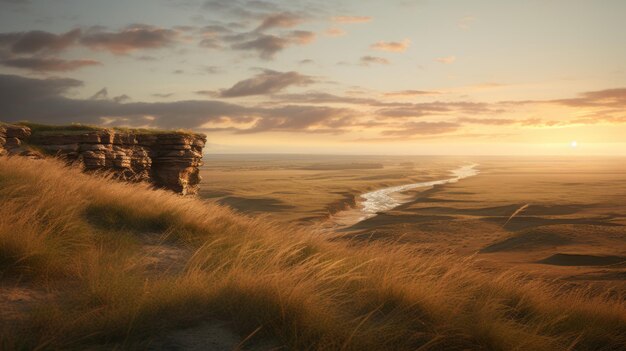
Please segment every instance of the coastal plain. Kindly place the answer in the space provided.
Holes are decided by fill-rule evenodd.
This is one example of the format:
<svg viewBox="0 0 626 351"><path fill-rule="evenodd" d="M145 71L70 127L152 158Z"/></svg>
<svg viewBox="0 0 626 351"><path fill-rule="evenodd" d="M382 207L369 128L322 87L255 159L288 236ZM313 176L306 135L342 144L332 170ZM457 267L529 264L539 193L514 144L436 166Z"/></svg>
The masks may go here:
<svg viewBox="0 0 626 351"><path fill-rule="evenodd" d="M574 286L587 285L601 290L626 291L626 163L620 158L529 157L338 156L283 155L212 155L207 158L202 173L204 178L199 197L228 206L244 214L264 214L274 220L293 223L315 229L334 240L349 240L353 242L383 241L412 246L419 250L451 252L463 256L475 256L485 270L504 270L524 273L536 278L565 282ZM359 222L347 225L340 219L346 215L358 217L361 194L386 187L450 178L450 170L475 162L480 174L453 183L414 189L400 194L403 204L395 208Z"/></svg>

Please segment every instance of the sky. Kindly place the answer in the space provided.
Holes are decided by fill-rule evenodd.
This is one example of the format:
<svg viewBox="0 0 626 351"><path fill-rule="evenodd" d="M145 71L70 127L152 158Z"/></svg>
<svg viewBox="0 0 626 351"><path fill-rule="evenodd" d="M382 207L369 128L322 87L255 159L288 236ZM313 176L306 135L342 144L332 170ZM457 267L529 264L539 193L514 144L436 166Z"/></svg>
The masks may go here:
<svg viewBox="0 0 626 351"><path fill-rule="evenodd" d="M0 122L27 121L51 124L83 123L96 125L195 130L208 135L207 153L255 153L493 155L626 155L626 1L620 0L351 0L329 1L275 0L0 0Z"/></svg>

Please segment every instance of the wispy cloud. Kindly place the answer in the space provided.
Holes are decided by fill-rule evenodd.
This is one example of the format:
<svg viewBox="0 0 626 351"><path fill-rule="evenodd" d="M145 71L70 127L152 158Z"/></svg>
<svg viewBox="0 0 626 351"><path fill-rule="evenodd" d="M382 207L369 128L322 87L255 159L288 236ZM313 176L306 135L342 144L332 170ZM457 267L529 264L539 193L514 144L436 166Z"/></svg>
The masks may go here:
<svg viewBox="0 0 626 351"><path fill-rule="evenodd" d="M290 28L302 23L305 19L300 15L288 12L283 12L279 13L271 14L265 17L260 25L256 29L256 31L262 31L267 30L273 28Z"/></svg>
<svg viewBox="0 0 626 351"><path fill-rule="evenodd" d="M95 50L103 50L119 55L142 49L158 49L170 46L177 42L179 36L179 32L175 30L140 24L135 24L115 32L105 31L98 27L91 28L80 39L81 44Z"/></svg>
<svg viewBox="0 0 626 351"><path fill-rule="evenodd" d="M342 36L346 34L346 31L340 28L336 27L330 27L332 28L328 28L325 32L325 34L329 36L334 37Z"/></svg>
<svg viewBox="0 0 626 351"><path fill-rule="evenodd" d="M410 45L410 39L405 39L399 42L395 41L389 41L391 42L383 41L379 41L369 46L371 47L369 48L380 51L395 52L403 52L407 50Z"/></svg>
<svg viewBox="0 0 626 351"><path fill-rule="evenodd" d="M500 112L488 103L460 101L446 102L436 101L434 102L429 102L410 104L411 103L398 104L378 110L376 114L381 117L400 118L405 118L429 116L454 112L461 112L471 114L476 114L495 113Z"/></svg>
<svg viewBox="0 0 626 351"><path fill-rule="evenodd" d="M240 81L235 84L230 88L219 91L219 96L224 97L237 97L270 94L276 93L290 86L306 86L314 83L315 81L311 76L303 75L294 71L286 72L282 72L267 70L251 78Z"/></svg>
<svg viewBox="0 0 626 351"><path fill-rule="evenodd" d="M456 57L454 56L448 56L444 57L440 57L435 59L435 61L444 64L451 64L455 62L456 61Z"/></svg>
<svg viewBox="0 0 626 351"><path fill-rule="evenodd" d="M460 124L452 122L410 122L402 125L402 129L386 130L380 133L385 136L391 136L408 137L424 135L432 135L450 133L458 130L461 126Z"/></svg>
<svg viewBox="0 0 626 351"><path fill-rule="evenodd" d="M608 89L596 91L593 91L582 93L577 98L565 99L551 100L551 102L573 107L605 107L626 108L626 88L615 88L613 89Z"/></svg>
<svg viewBox="0 0 626 351"><path fill-rule="evenodd" d="M75 44L78 39L81 35L81 29L75 29L62 34L56 34L44 31L37 30L22 32L18 32L0 33L0 48L4 47L14 54L56 53L65 49Z"/></svg>
<svg viewBox="0 0 626 351"><path fill-rule="evenodd" d="M360 59L360 63L363 65L368 66L371 64L382 64L387 65L391 63L388 59L380 57L372 56L367 55L369 56L362 56Z"/></svg>
<svg viewBox="0 0 626 351"><path fill-rule="evenodd" d="M373 17L367 16L334 16L336 17L332 17L332 21L336 23L346 24L365 23L369 22L373 20Z"/></svg>
<svg viewBox="0 0 626 351"><path fill-rule="evenodd" d="M230 47L237 50L256 51L260 58L268 60L274 58L275 54L289 47L296 45L305 45L314 41L316 37L315 33L309 31L295 30L283 36L270 35L266 34L254 34L249 33L230 37L226 39L234 42Z"/></svg>
<svg viewBox="0 0 626 351"><path fill-rule="evenodd" d="M442 93L436 91L414 90L402 90L400 91L394 91L385 93L382 95L389 97L410 97L421 96L438 95Z"/></svg>
<svg viewBox="0 0 626 351"><path fill-rule="evenodd" d="M477 118L463 117L458 119L458 122L474 124L491 125L509 125L518 123L519 121L514 119L498 118Z"/></svg>
<svg viewBox="0 0 626 351"><path fill-rule="evenodd" d="M10 67L29 70L39 72L62 72L73 71L85 67L102 65L99 61L87 59L73 60L67 60L55 58L39 58L33 57L31 58L11 58L0 60L0 64Z"/></svg>

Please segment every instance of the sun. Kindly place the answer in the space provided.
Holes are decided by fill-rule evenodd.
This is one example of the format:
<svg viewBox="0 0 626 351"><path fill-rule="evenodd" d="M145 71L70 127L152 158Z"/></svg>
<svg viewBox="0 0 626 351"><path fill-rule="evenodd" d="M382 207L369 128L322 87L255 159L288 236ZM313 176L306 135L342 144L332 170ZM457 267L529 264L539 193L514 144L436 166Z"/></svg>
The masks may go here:
<svg viewBox="0 0 626 351"><path fill-rule="evenodd" d="M573 149L577 148L578 144L579 143L575 140L573 141L571 141L570 145Z"/></svg>

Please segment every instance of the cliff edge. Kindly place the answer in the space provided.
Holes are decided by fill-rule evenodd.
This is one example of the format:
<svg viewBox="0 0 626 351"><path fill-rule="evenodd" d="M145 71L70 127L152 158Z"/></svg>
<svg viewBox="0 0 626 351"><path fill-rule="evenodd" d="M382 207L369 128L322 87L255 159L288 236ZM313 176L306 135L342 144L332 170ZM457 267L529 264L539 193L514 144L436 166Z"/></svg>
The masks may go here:
<svg viewBox="0 0 626 351"><path fill-rule="evenodd" d="M86 172L103 171L112 173L115 178L131 181L144 181L152 183L157 187L171 190L184 195L197 193L200 180L199 168L202 164L202 151L206 141L206 135L188 132L170 132L141 129L113 129L78 125L66 126L48 126L32 124L0 124L0 155L18 155L33 158L40 158L46 155L58 157L70 163L78 163Z"/></svg>

